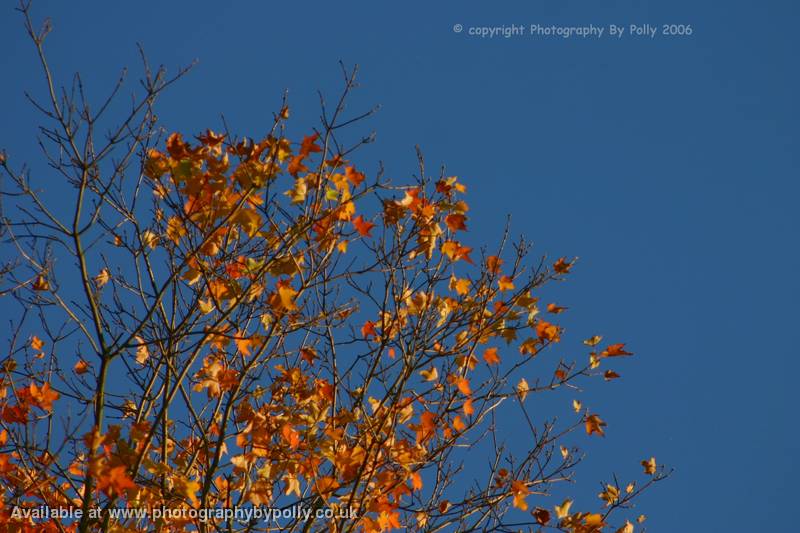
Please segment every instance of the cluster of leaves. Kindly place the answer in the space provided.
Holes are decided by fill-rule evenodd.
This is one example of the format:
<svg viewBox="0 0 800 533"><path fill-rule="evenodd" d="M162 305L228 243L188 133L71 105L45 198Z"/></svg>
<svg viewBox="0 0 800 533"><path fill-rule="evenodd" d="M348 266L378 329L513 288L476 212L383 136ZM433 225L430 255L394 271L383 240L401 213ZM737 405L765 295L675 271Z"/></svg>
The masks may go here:
<svg viewBox="0 0 800 533"><path fill-rule="evenodd" d="M574 400L574 421L534 420L525 405L530 395L563 389L576 390L580 378L618 379L603 363L631 355L622 343L603 344L599 335L587 339L588 361L550 360L541 353L561 341L564 330L556 321L566 308L552 302L540 308L544 285L568 276L575 260L528 263L529 245L502 238L493 253L468 246L466 188L455 176L428 177L421 156L419 177L410 185L394 185L377 172L371 177L351 161L354 147L343 146L338 128L354 121L343 118L344 95L330 116L324 108L322 128L294 143L285 135L290 108L284 105L260 141L207 130L190 142L174 132L162 144L151 107L155 97L170 81L147 73L147 95L104 149L96 146L89 126L79 150L79 123L95 124L88 110L72 118L54 96L51 139L69 158L50 160L77 198L68 223L4 156L1 164L16 186L18 220L6 221L6 231L22 260L7 269L5 292L23 308L0 383L0 477L4 484L0 520L8 528L27 531L266 530L276 526L146 515L112 519L109 512L92 518L92 508L191 509L253 505L348 509L358 518L291 520L279 529L380 532L402 529L425 531L553 527L578 533L601 531L644 490L666 475L653 459L644 461L645 483L605 484L600 511L572 511L572 499L546 509L545 496L572 476L581 454L564 443L575 430L602 437L607 423ZM37 523L12 511L37 506L82 508L80 520ZM527 423L530 445L520 454L505 443L511 436L502 422L514 408ZM465 460L480 449L490 468L463 470ZM57 268L56 254L73 258L74 268ZM30 332L28 315L39 317L38 329ZM635 526L628 520L617 531L631 533ZM346 77L345 96L353 87L354 75ZM40 51L44 35L30 32Z"/></svg>

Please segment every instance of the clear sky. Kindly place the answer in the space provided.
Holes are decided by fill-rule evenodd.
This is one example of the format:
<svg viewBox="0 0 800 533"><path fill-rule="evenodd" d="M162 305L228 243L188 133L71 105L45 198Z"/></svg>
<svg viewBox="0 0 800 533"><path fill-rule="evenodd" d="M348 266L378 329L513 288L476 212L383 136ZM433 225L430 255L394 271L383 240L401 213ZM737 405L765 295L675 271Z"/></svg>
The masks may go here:
<svg viewBox="0 0 800 533"><path fill-rule="evenodd" d="M153 62L173 68L197 58L200 64L162 99L158 114L166 127L190 133L220 126L220 113L238 134L261 136L288 88L296 138L318 123L317 89L331 95L341 86L338 60L361 66L361 87L350 102L353 113L381 104L381 111L354 133L377 132L377 140L360 153L366 171L380 159L398 180L415 172L413 145L420 144L432 169L442 164L468 184L473 243L490 241L500 233L506 213L512 215L513 229L534 240L537 253L581 256L571 280L554 293L571 310L565 324L573 341L598 332L625 341L638 355L620 368L623 379L607 385L591 404L608 420L607 438L594 440L581 481L593 484L613 471L638 473L638 460L651 454L676 469L675 475L641 500L650 531L787 531L798 493L797 396L800 250L798 246L800 183L797 52L800 48L800 4L792 1L585 0L342 2L38 2L34 14L52 16L55 29L49 40L49 55L61 77L79 69L95 99L104 94L124 64L137 71L135 42L141 42ZM0 60L2 64L0 146L44 174L32 141L38 119L23 98L23 89L41 90L41 78L18 16L7 1L0 9ZM472 36L476 28L517 25L606 27L602 37ZM629 25L692 25L692 36L630 36ZM607 35L609 23L627 28L621 39ZM4 339L9 317L0 315Z"/></svg>

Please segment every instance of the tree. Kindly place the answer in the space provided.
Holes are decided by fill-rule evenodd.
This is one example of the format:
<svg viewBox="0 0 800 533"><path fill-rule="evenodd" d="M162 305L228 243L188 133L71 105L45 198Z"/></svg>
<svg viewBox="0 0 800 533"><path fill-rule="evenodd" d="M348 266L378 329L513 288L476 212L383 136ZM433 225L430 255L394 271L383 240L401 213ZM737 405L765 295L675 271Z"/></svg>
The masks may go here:
<svg viewBox="0 0 800 533"><path fill-rule="evenodd" d="M143 55L142 93L105 137L97 135L122 84L95 111L86 101L80 76L75 75L71 92L58 89L42 47L50 26L35 30L27 3L20 6L25 26L41 60L49 101L33 103L45 116L41 146L50 170L35 181L4 152L0 160L11 188L4 191L3 305L17 304L21 312L9 331L9 355L2 361L0 478L4 481L1 520L9 530L36 531L376 531L531 530L546 527L567 531L634 530L620 515L642 491L669 474L652 459L642 461L645 478L638 483L606 482L595 510L577 511L569 498L555 507L545 496L570 480L582 455L564 442L574 431L602 437L606 422L575 400L573 421L563 423L525 408L530 396L567 388L586 378L613 380L619 375L602 364L631 354L622 343L604 343L598 335L584 341L589 360L584 365L551 356L563 333L556 320L565 307L539 302L542 286L567 277L575 260L530 261L530 245L522 238L512 244L507 232L494 247L477 250L467 244L468 207L463 182L443 173L431 179L420 154L418 179L408 184L392 184L380 170L371 175L354 162L355 150L370 139L346 145L342 129L367 116L346 118L344 103L355 82L355 70L345 72L343 93L332 110L323 103L321 125L296 143L286 137L289 109L285 100L265 136L254 139L209 130L193 139L160 130L155 113L156 98L185 72L151 71ZM511 409L519 413L529 446L519 455L504 443L512 436L499 413ZM270 507L288 512L282 519L252 513ZM69 516L51 516L64 508L73 510Z"/></svg>

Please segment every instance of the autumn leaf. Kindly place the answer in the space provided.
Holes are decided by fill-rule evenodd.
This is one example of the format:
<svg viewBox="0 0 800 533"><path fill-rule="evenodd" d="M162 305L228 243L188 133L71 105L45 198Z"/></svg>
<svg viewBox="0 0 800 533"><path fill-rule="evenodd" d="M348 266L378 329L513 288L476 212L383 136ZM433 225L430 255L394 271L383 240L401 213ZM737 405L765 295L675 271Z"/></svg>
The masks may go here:
<svg viewBox="0 0 800 533"><path fill-rule="evenodd" d="M141 241L143 246L151 248L151 249L156 247L158 243L158 236L150 230L146 230L141 236Z"/></svg>
<svg viewBox="0 0 800 533"><path fill-rule="evenodd" d="M500 268L504 261L497 256L489 256L486 260L486 265L488 273L496 274L500 272Z"/></svg>
<svg viewBox="0 0 800 533"><path fill-rule="evenodd" d="M82 359L81 359L74 365L73 370L76 374L81 375L87 373L89 370L90 366L88 362Z"/></svg>
<svg viewBox="0 0 800 533"><path fill-rule="evenodd" d="M545 509L537 507L532 513L537 523L540 525L546 526L549 522L551 518L550 512Z"/></svg>
<svg viewBox="0 0 800 533"><path fill-rule="evenodd" d="M597 434L604 437L604 432L603 428L607 425L599 416L595 414L591 414L586 417L585 423L585 427L587 435Z"/></svg>
<svg viewBox="0 0 800 533"><path fill-rule="evenodd" d="M567 274L570 270L574 264L574 260L571 262L567 262L566 257L560 257L553 265L553 269L556 273L563 274Z"/></svg>
<svg viewBox="0 0 800 533"><path fill-rule="evenodd" d="M470 416L474 414L475 413L475 409L473 405L473 402L471 398L467 398L469 399L466 399L463 405L463 410L465 414L465 415Z"/></svg>
<svg viewBox="0 0 800 533"><path fill-rule="evenodd" d="M547 311L552 314L559 314L563 312L569 308L565 307L559 306L554 303L550 303L547 307Z"/></svg>
<svg viewBox="0 0 800 533"><path fill-rule="evenodd" d="M33 290L38 291L50 291L50 285L47 279L44 275L40 274L36 278L32 286Z"/></svg>
<svg viewBox="0 0 800 533"><path fill-rule="evenodd" d="M454 291L458 294L463 296L469 293L470 285L470 280L465 278L460 279L453 276L450 280L449 288Z"/></svg>
<svg viewBox="0 0 800 533"><path fill-rule="evenodd" d="M463 377L454 377L453 381L456 385L459 391L466 396L470 395L472 391L471 392L470 384L468 379Z"/></svg>
<svg viewBox="0 0 800 533"><path fill-rule="evenodd" d="M614 486L609 484L602 492L597 495L602 500L606 502L606 506L609 506L615 503L619 498L620 493L618 488Z"/></svg>
<svg viewBox="0 0 800 533"><path fill-rule="evenodd" d="M357 187L364 181L365 177L364 173L359 172L352 166L347 166L345 169L345 178L355 187Z"/></svg>
<svg viewBox="0 0 800 533"><path fill-rule="evenodd" d="M434 381L438 379L438 371L436 367L432 367L428 370L421 370L419 373L423 378L426 382Z"/></svg>
<svg viewBox="0 0 800 533"><path fill-rule="evenodd" d="M450 214L445 217L445 222L449 229L454 232L457 231L466 231L467 229L465 224L466 216L462 214Z"/></svg>
<svg viewBox="0 0 800 533"><path fill-rule="evenodd" d="M134 338L138 345L136 348L135 357L137 364L144 365L150 357L148 346L142 338L138 336Z"/></svg>
<svg viewBox="0 0 800 533"><path fill-rule="evenodd" d="M121 496L127 489L136 489L136 484L131 480L126 471L127 470L125 466L112 467L105 475L99 477L97 485L98 490L105 493L110 496Z"/></svg>
<svg viewBox="0 0 800 533"><path fill-rule="evenodd" d="M361 237L370 237L372 228L376 225L368 221L365 221L361 215L352 220L352 223Z"/></svg>
<svg viewBox="0 0 800 533"><path fill-rule="evenodd" d="M595 335L583 341L583 345L584 344L588 346L595 346L601 342L603 336Z"/></svg>
<svg viewBox="0 0 800 533"><path fill-rule="evenodd" d="M111 279L111 275L107 268L103 268L98 275L93 278L95 285L99 288L103 287Z"/></svg>
<svg viewBox="0 0 800 533"><path fill-rule="evenodd" d="M657 465L655 457L650 457L652 458L641 461L641 463L644 468L644 473L648 475L654 475L657 470Z"/></svg>
<svg viewBox="0 0 800 533"><path fill-rule="evenodd" d="M514 290L514 284L512 278L509 276L503 275L505 276L500 277L498 281L499 290L502 291Z"/></svg>
<svg viewBox="0 0 800 533"><path fill-rule="evenodd" d="M601 357L631 356L634 353L629 352L624 349L625 345L624 343L619 343L610 345L601 353Z"/></svg>
<svg viewBox="0 0 800 533"><path fill-rule="evenodd" d="M625 524L619 528L617 529L615 533L634 533L634 525L630 522L626 520Z"/></svg>
<svg viewBox="0 0 800 533"><path fill-rule="evenodd" d="M563 519L569 516L569 512L572 504L572 500L566 499L561 505L557 505L554 507L557 519Z"/></svg>
<svg viewBox="0 0 800 533"><path fill-rule="evenodd" d="M377 332L375 328L375 322L371 321L366 321L361 329L361 333L363 337L367 338L374 337L378 336Z"/></svg>
<svg viewBox="0 0 800 533"><path fill-rule="evenodd" d="M498 354L498 350L496 347L492 347L485 350L483 354L483 358L487 364L491 365L495 365L500 364L500 358Z"/></svg>
<svg viewBox="0 0 800 533"><path fill-rule="evenodd" d="M607 382L608 381L615 379L620 378L619 374L612 370L606 370L604 373L604 378Z"/></svg>
<svg viewBox="0 0 800 533"><path fill-rule="evenodd" d="M463 260L473 265L473 262L469 256L472 250L470 247L462 246L456 241L445 241L441 247L441 252L447 256L452 261Z"/></svg>
<svg viewBox="0 0 800 533"><path fill-rule="evenodd" d="M521 401L524 401L527 395L530 390L528 383L523 377L517 384L516 389L519 395Z"/></svg>
<svg viewBox="0 0 800 533"><path fill-rule="evenodd" d="M511 484L511 492L513 496L513 506L524 511L528 509L528 506L525 497L530 494L530 490L525 482L520 480L514 480Z"/></svg>
<svg viewBox="0 0 800 533"><path fill-rule="evenodd" d="M581 402L577 400L573 400L572 403L573 409L575 413L579 413L580 412L582 407L582 403Z"/></svg>
<svg viewBox="0 0 800 533"><path fill-rule="evenodd" d="M46 343L35 335L31 337L30 342L30 346L33 350L38 351L42 350L42 349L44 345Z"/></svg>
<svg viewBox="0 0 800 533"><path fill-rule="evenodd" d="M49 383L45 383L40 387L33 383L28 388L26 392L33 404L44 411L52 411L52 404L61 396L57 391L52 390Z"/></svg>
<svg viewBox="0 0 800 533"><path fill-rule="evenodd" d="M536 327L536 333L538 338L542 340L554 342L560 342L560 328L556 325L543 320L538 320Z"/></svg>

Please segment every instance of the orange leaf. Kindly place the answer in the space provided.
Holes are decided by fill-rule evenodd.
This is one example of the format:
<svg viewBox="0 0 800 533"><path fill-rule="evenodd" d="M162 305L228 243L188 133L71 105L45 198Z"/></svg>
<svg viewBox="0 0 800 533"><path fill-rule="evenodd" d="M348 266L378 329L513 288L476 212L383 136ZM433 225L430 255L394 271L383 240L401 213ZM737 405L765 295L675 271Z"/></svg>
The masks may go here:
<svg viewBox="0 0 800 533"><path fill-rule="evenodd" d="M345 169L345 178L355 187L357 187L364 181L365 177L363 173L359 172L352 166L347 166Z"/></svg>
<svg viewBox="0 0 800 533"><path fill-rule="evenodd" d="M372 337L376 337L378 336L377 332L375 328L375 322L371 321L366 321L364 325L362 326L361 331L362 335L366 338Z"/></svg>
<svg viewBox="0 0 800 533"><path fill-rule="evenodd" d="M503 291L510 290L514 290L514 285L512 277L503 275L505 276L500 277L498 281L499 290Z"/></svg>
<svg viewBox="0 0 800 533"><path fill-rule="evenodd" d="M450 230L455 232L459 230L463 231L467 230L465 223L466 219L466 216L462 214L450 214L445 217L445 222Z"/></svg>
<svg viewBox="0 0 800 533"><path fill-rule="evenodd" d="M547 307L547 311L550 313L555 314L559 314L567 309L566 307L562 307L557 305L554 303L550 303Z"/></svg>
<svg viewBox="0 0 800 533"><path fill-rule="evenodd" d="M491 347L493 348L489 348L484 352L483 357L487 364L491 365L495 365L500 363L500 359L496 347Z"/></svg>
<svg viewBox="0 0 800 533"><path fill-rule="evenodd" d="M365 221L361 215L352 220L352 222L359 234L363 237L370 237L372 228L376 225L368 221Z"/></svg>
<svg viewBox="0 0 800 533"><path fill-rule="evenodd" d="M469 416L473 415L475 411L471 397L464 401L463 408L463 410L465 414L465 415Z"/></svg>
<svg viewBox="0 0 800 533"><path fill-rule="evenodd" d="M43 340L42 340L36 336L32 336L30 340L30 345L33 350L39 351L43 348L44 344L45 344Z"/></svg>
<svg viewBox="0 0 800 533"><path fill-rule="evenodd" d="M601 353L601 357L631 356L634 353L624 350L625 343L619 343L610 345Z"/></svg>
<svg viewBox="0 0 800 533"><path fill-rule="evenodd" d="M567 274L570 270L574 264L574 260L571 262L567 262L565 257L561 257L553 264L553 268L556 273L563 274Z"/></svg>
<svg viewBox="0 0 800 533"><path fill-rule="evenodd" d="M76 374L80 375L84 374L88 372L90 366L88 362L82 359L81 359L74 365L73 369Z"/></svg>
<svg viewBox="0 0 800 533"><path fill-rule="evenodd" d="M595 433L601 436L604 436L604 431L605 430L601 429L607 425L597 414L593 414L586 417L585 426L586 431L589 436Z"/></svg>

